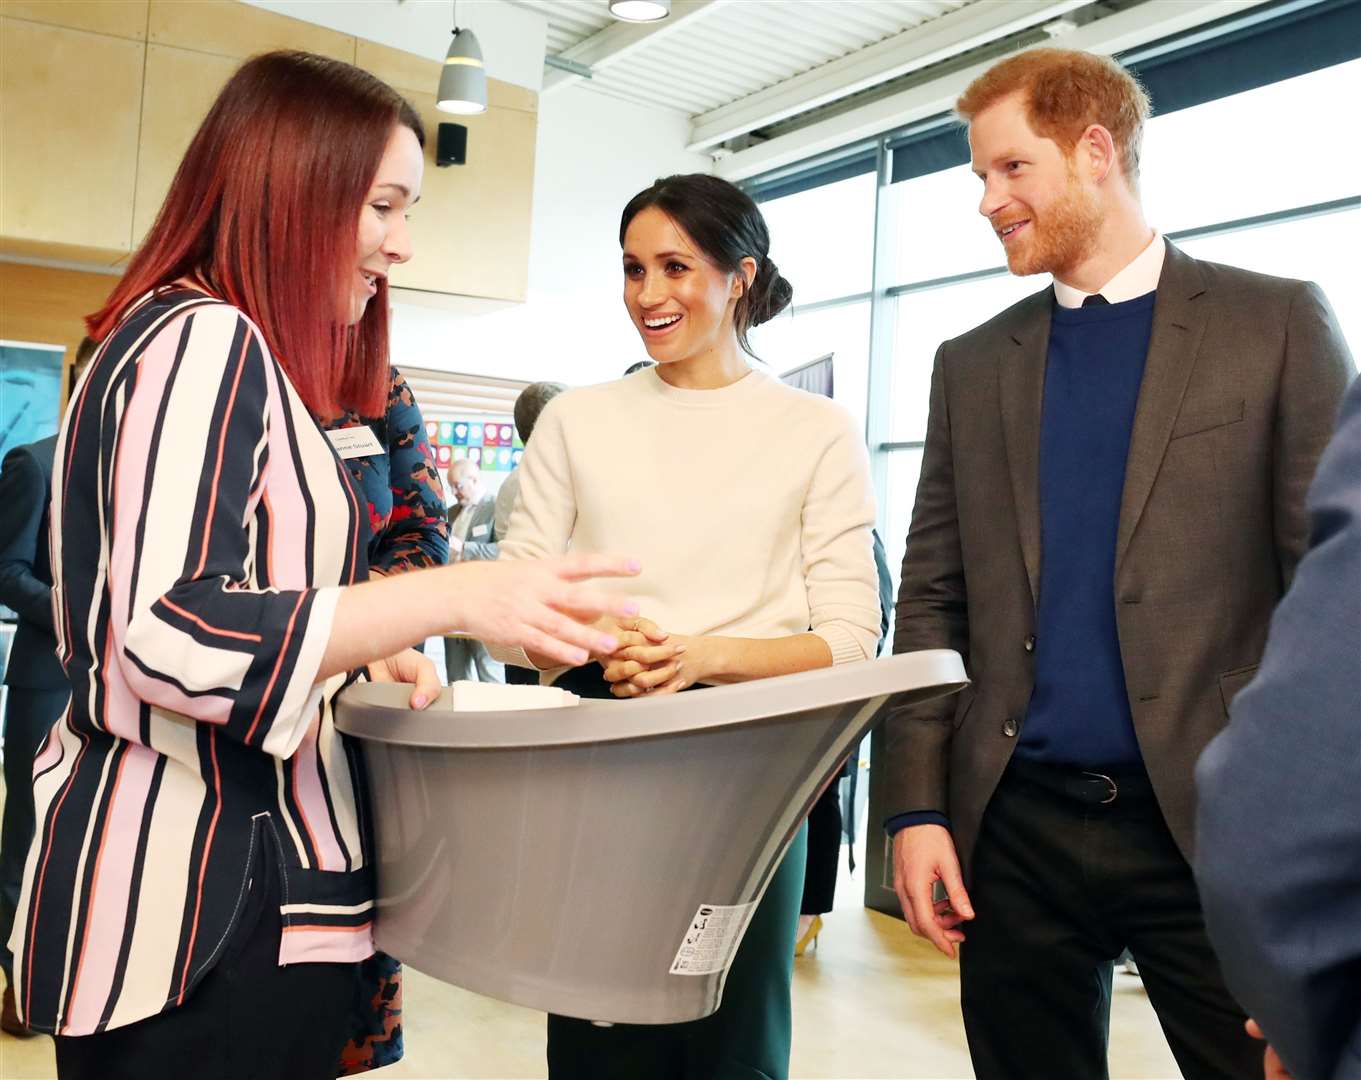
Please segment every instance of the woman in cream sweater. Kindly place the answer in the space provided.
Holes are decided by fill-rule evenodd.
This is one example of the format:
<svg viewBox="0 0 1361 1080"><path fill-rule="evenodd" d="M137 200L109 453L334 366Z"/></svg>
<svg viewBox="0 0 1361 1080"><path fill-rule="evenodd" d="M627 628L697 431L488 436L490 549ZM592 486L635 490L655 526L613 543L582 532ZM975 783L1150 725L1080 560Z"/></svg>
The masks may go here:
<svg viewBox="0 0 1361 1080"><path fill-rule="evenodd" d="M543 679L588 696L630 697L775 676L873 657L881 622L871 536L875 511L864 444L849 415L829 400L790 388L751 366L747 331L786 308L793 290L770 260L768 230L755 203L736 187L712 176L666 177L630 200L621 221L625 307L656 365L614 382L563 393L545 408L520 467L521 493L501 549L503 558L524 559L573 552L628 550L639 555L644 569L627 587L641 605L641 617L608 624L621 646L582 668L553 668L545 658L519 653L506 659L543 670ZM807 838L801 831L763 898L729 973L722 1006L714 1016L688 1025L600 1028L579 1020L549 1017L548 1058L553 1079L750 1080L787 1077L790 1040L789 992Z"/></svg>

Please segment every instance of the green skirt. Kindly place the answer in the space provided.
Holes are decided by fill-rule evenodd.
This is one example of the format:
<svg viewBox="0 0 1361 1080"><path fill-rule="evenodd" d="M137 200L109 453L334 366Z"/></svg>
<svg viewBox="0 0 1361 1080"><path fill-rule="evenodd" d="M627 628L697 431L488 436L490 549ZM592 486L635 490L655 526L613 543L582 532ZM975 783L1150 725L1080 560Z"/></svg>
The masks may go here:
<svg viewBox="0 0 1361 1080"><path fill-rule="evenodd" d="M787 1080L792 1030L790 995L794 948L806 866L807 824L800 828L752 918L727 977L721 1005L715 1014L695 1022L666 1025L619 1025L603 1028L578 1019L549 1015L547 1050L550 1080Z"/></svg>

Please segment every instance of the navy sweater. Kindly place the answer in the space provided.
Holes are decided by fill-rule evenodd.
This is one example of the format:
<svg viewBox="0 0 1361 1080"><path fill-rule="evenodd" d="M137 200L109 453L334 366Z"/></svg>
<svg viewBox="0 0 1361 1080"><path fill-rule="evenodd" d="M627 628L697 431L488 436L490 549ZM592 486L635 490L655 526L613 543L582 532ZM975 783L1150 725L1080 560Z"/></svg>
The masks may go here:
<svg viewBox="0 0 1361 1080"><path fill-rule="evenodd" d="M1042 562L1036 626L1034 687L1015 753L1023 759L1088 768L1134 768L1143 764L1130 715L1115 618L1114 555L1128 448L1151 332L1155 292L1127 302L1073 309L1054 306L1048 348L1040 441L1040 495ZM914 811L893 816L884 824L891 834L908 825L949 823L943 813Z"/></svg>
<svg viewBox="0 0 1361 1080"><path fill-rule="evenodd" d="M1034 688L1015 752L1024 759L1085 767L1128 767L1142 764L1128 703L1115 616L1114 559L1126 461L1151 331L1155 292L1124 303L1075 309L1054 308L1045 377L1039 472L1042 558L1036 625Z"/></svg>

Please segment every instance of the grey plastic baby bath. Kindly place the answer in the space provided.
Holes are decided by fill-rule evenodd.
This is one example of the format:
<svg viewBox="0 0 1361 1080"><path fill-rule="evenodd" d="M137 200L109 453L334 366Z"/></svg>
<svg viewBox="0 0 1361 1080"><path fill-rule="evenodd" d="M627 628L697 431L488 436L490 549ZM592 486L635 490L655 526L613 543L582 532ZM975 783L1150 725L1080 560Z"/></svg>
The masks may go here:
<svg viewBox="0 0 1361 1080"><path fill-rule="evenodd" d="M632 701L584 701L575 708L496 712L453 712L446 697L421 713L405 708L409 687L361 683L344 692L337 710L338 729L361 740L368 762L378 859L378 947L423 972L482 994L557 1014L607 1022L664 1023L699 1019L717 1009L728 964L778 861L820 791L893 695L908 703L956 692L968 682L957 652L933 650L742 684Z"/></svg>

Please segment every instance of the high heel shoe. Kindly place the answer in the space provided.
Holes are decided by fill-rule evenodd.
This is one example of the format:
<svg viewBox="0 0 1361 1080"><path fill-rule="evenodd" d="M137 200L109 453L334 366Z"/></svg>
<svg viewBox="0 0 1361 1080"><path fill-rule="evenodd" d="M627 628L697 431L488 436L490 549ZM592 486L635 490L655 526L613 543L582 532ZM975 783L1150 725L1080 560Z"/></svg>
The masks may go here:
<svg viewBox="0 0 1361 1080"><path fill-rule="evenodd" d="M820 915L814 915L813 919L803 934L796 942L794 952L796 957L802 957L808 949L816 949L817 938L824 925Z"/></svg>

